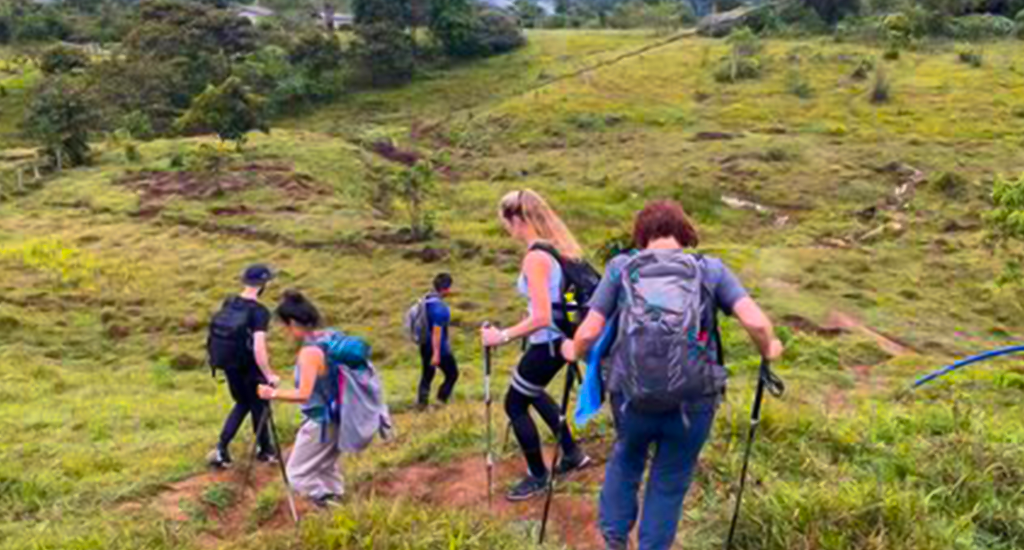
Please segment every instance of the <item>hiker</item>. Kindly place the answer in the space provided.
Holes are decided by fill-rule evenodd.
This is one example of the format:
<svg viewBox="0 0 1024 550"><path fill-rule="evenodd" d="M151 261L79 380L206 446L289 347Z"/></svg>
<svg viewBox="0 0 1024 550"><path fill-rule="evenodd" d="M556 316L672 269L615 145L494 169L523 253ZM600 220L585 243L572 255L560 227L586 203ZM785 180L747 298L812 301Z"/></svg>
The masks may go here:
<svg viewBox="0 0 1024 550"><path fill-rule="evenodd" d="M655 448L645 495L639 533L639 550L667 550L673 545L684 501L699 454L711 430L716 409L724 391L726 374L722 361L716 314L720 311L737 318L765 359L777 359L784 351L770 321L733 274L719 259L691 254L684 250L698 246L698 233L680 205L670 200L649 203L636 217L633 236L638 252L613 258L590 304L590 311L571 342L566 343L562 353L570 360L583 356L601 334L609 320L618 321L618 335L612 351L608 386L616 422L617 439L608 462L600 499L599 524L609 550L624 550L638 515L638 493L652 444ZM673 311L663 306L666 302L679 305Z"/></svg>
<svg viewBox="0 0 1024 550"><path fill-rule="evenodd" d="M447 273L439 273L433 281L433 291L422 300L424 337L420 340L420 353L422 365L422 374L419 386L417 403L420 410L425 410L428 406L431 387L437 368L441 369L444 375L444 381L438 391L437 398L443 405L448 402L459 377L458 365L451 349L449 338L449 330L451 315L449 307L444 300L451 292L453 284L453 277Z"/></svg>
<svg viewBox="0 0 1024 550"><path fill-rule="evenodd" d="M339 501L344 493L343 479L338 464L340 453L338 442L340 432L336 423L330 421L330 403L339 401L337 381L332 381L325 353L318 341L330 335L328 331L321 331L322 318L317 308L298 291L290 290L285 292L276 313L291 340L300 344L295 372L296 390L279 389L266 385L259 386L260 397L267 400L278 400L300 404L302 421L286 466L287 478L296 492L308 497L316 504L322 506Z"/></svg>
<svg viewBox="0 0 1024 550"><path fill-rule="evenodd" d="M267 344L267 333L271 316L269 310L258 301L274 276L270 268L263 264L253 264L246 269L241 278L244 288L240 294L227 299L220 310L211 321L207 345L211 368L223 370L235 405L226 419L216 448L208 455L207 460L212 467L227 468L232 462L229 446L246 417L251 416L254 434L259 430L259 422L267 405L257 394L258 384L278 385L280 379L271 368ZM276 455L270 441L269 431L265 429L256 435L258 444L257 459L266 463L274 462Z"/></svg>
<svg viewBox="0 0 1024 550"><path fill-rule="evenodd" d="M512 237L528 246L518 281L518 292L529 300L528 316L519 323L507 329L485 326L481 334L484 347L495 347L525 338L525 351L516 369L505 402L505 409L528 466L528 474L506 494L509 501L526 500L545 491L550 475L562 475L586 467L591 460L578 446L568 429L560 430L560 408L544 389L567 363L561 352L561 345L565 338L564 331L556 326L565 320L565 311L555 307L563 302L563 269L551 251L556 251L563 259L578 260L583 254L573 235L540 195L530 189L507 194L501 201L499 215L506 229ZM528 412L531 405L559 439L563 454L555 472L549 472L543 458L541 440L535 423ZM552 247L549 252L541 249L546 245Z"/></svg>

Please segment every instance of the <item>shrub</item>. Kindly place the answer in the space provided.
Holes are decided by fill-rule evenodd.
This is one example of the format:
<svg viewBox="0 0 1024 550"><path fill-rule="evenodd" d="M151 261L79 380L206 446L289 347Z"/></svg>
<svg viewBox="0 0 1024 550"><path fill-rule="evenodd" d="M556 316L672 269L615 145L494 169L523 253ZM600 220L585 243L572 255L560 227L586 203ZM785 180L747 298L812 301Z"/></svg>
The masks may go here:
<svg viewBox="0 0 1024 550"><path fill-rule="evenodd" d="M521 26L530 29L542 27L547 16L546 12L536 0L516 0L513 5L512 9L518 19Z"/></svg>
<svg viewBox="0 0 1024 550"><path fill-rule="evenodd" d="M1024 173L1018 179L997 176L993 182L992 200L994 208L985 217L987 223L995 235L1002 238L1024 238L1024 185Z"/></svg>
<svg viewBox="0 0 1024 550"><path fill-rule="evenodd" d="M411 36L404 30L396 25L383 23L365 25L356 25L357 39L352 49L361 71L365 74L371 85L378 87L384 87L402 84L410 80L415 72L414 44Z"/></svg>
<svg viewBox="0 0 1024 550"><path fill-rule="evenodd" d="M732 47L730 54L722 59L714 75L715 79L719 82L727 82L732 83L742 80L759 78L762 70L761 62L757 56L760 52L762 47L756 35L748 28L743 28L730 34L727 40Z"/></svg>
<svg viewBox="0 0 1024 550"><path fill-rule="evenodd" d="M392 188L402 200L408 217L413 238L417 240L423 240L431 238L434 232L434 216L430 208L430 201L434 195L436 186L434 168L429 161L420 160L412 167L398 171L394 177Z"/></svg>
<svg viewBox="0 0 1024 550"><path fill-rule="evenodd" d="M858 62L857 66L851 74L851 78L855 80L862 81L867 79L872 70L874 70L874 64L869 58L863 58Z"/></svg>
<svg viewBox="0 0 1024 550"><path fill-rule="evenodd" d="M526 41L525 37L514 19L503 13L495 10L485 10L479 15L474 31L476 38L486 55L495 55L508 52L523 46Z"/></svg>
<svg viewBox="0 0 1024 550"><path fill-rule="evenodd" d="M951 21L949 31L952 37L961 40L975 41L988 39L1003 38L1012 36L1016 30L1016 25L1013 20L1002 16L987 14L974 14L956 18Z"/></svg>
<svg viewBox="0 0 1024 550"><path fill-rule="evenodd" d="M883 59L891 61L899 60L901 55L899 48L894 46L890 45L883 54Z"/></svg>
<svg viewBox="0 0 1024 550"><path fill-rule="evenodd" d="M470 57L481 55L481 46L474 31L475 18L474 7L470 0L431 0L429 10L429 27L432 35L440 44L447 55L454 57Z"/></svg>
<svg viewBox="0 0 1024 550"><path fill-rule="evenodd" d="M357 26L369 25L388 24L404 29L411 23L412 17L411 2L404 0L353 0L352 7L354 22Z"/></svg>
<svg viewBox="0 0 1024 550"><path fill-rule="evenodd" d="M1017 37L1024 40L1024 8L1016 15L1015 19L1017 27Z"/></svg>
<svg viewBox="0 0 1024 550"><path fill-rule="evenodd" d="M265 99L250 92L238 77L231 77L219 86L209 86L206 91L196 97L188 111L176 123L176 129L181 132L215 132L222 141L234 141L240 149L245 142L248 132L255 130L269 132L269 127L265 119Z"/></svg>
<svg viewBox="0 0 1024 550"><path fill-rule="evenodd" d="M981 67L983 63L983 55L980 51L967 47L959 50L958 55L960 62L968 64L976 68Z"/></svg>
<svg viewBox="0 0 1024 550"><path fill-rule="evenodd" d="M40 57L39 66L42 71L47 74L60 74L86 68L90 62L88 55L79 49L61 45L57 45L46 49Z"/></svg>
<svg viewBox="0 0 1024 550"><path fill-rule="evenodd" d="M809 99L813 97L814 93L813 88L810 83L799 70L794 70L789 73L787 80L787 85L789 92L801 99Z"/></svg>
<svg viewBox="0 0 1024 550"><path fill-rule="evenodd" d="M685 3L673 1L664 1L656 3L648 3L641 0L632 0L617 5L608 17L607 22L610 27L623 29L644 28L654 29L661 34L667 34L687 24L696 23L696 18L691 7Z"/></svg>
<svg viewBox="0 0 1024 550"><path fill-rule="evenodd" d="M288 53L288 62L299 67L312 77L316 78L326 72L341 68L343 54L341 45L337 35L320 32L309 32L302 35L290 49Z"/></svg>
<svg viewBox="0 0 1024 550"><path fill-rule="evenodd" d="M90 161L89 133L94 123L94 114L87 100L84 88L81 84L67 77L56 77L47 80L35 93L23 124L28 134L37 139L43 144L47 155L59 168L86 164Z"/></svg>
<svg viewBox="0 0 1024 550"><path fill-rule="evenodd" d="M875 78L871 92L871 102L877 104L885 103L889 101L891 97L890 83L884 70L880 66L875 73Z"/></svg>

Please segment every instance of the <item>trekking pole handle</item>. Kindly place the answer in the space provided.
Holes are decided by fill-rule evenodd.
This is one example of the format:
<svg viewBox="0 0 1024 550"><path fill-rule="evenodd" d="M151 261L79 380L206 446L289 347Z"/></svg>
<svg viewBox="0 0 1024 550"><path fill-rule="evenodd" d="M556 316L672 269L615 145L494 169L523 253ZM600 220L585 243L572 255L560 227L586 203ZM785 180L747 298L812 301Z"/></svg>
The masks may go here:
<svg viewBox="0 0 1024 550"><path fill-rule="evenodd" d="M759 375L760 380L764 382L765 388L773 397L780 398L785 392L785 383L772 371L770 360L765 357L762 357Z"/></svg>

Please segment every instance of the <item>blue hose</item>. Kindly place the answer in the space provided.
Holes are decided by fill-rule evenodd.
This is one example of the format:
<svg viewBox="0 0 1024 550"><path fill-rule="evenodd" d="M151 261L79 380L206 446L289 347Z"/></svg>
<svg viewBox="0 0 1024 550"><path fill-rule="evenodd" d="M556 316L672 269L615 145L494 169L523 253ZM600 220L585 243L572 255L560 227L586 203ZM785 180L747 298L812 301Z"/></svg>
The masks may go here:
<svg viewBox="0 0 1024 550"><path fill-rule="evenodd" d="M1012 346L986 352L981 354L966 358L934 372L927 375L919 379L913 384L912 389L914 389L933 380L966 366L989 359L1001 356L1015 353L1024 352L1024 346Z"/></svg>

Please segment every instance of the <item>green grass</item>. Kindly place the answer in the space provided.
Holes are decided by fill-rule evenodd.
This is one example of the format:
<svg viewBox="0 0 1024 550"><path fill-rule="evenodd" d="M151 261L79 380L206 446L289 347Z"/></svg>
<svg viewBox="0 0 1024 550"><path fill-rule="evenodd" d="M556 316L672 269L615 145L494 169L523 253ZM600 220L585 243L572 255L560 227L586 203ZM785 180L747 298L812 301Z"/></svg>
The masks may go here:
<svg viewBox="0 0 1024 550"><path fill-rule="evenodd" d="M0 85L4 90L0 95L0 150L12 147L22 147L28 145L22 134L19 126L30 99L30 90L40 78L40 73L35 66L21 63L19 53L12 49L0 46Z"/></svg>
<svg viewBox="0 0 1024 550"><path fill-rule="evenodd" d="M980 224L992 176L1024 171L1020 150L1024 55L1017 42L988 44L981 68L961 63L953 51L905 52L898 61L882 61L882 50L822 41L767 41L761 79L718 85L712 76L726 43L691 38L588 74L522 93L549 78L624 53L651 40L637 33L535 32L529 47L512 55L431 73L399 91L361 92L253 138L234 164L288 164L321 194L296 196L264 183L210 199L167 198L157 212L121 180L141 170L171 172L171 160L210 140L160 140L140 145L141 162L129 162L121 147L97 142L97 164L48 179L42 187L0 205L0 459L0 548L191 548L212 519L177 524L149 505L168 483L200 473L231 400L202 364L203 325L248 262L267 261L282 271L266 300L271 304L285 287L299 287L314 299L333 324L370 339L399 423L399 440L344 461L346 480L355 487L392 469L419 462L443 462L483 449L481 356L474 334L483 320L512 324L526 308L514 290L518 250L494 217L502 193L529 185L547 195L591 252L628 231L633 213L652 197L681 200L700 225L703 251L723 257L775 319L795 314L821 323L832 310L844 311L920 352L892 359L864 334L824 337L782 328L788 351L778 368L790 387L786 399L767 403L740 529L739 548L789 549L1016 548L1024 544L1021 370L1009 361L979 365L900 400L897 396L916 376L952 357L1006 343L1023 328L1016 294L996 285L1003 259L989 251ZM354 500L341 513L311 518L301 533L258 533L230 543L235 548L523 548L529 525L497 525L477 511L426 510L414 503ZM736 479L757 360L741 328L725 325L733 381L688 502L680 542L682 548L718 548L727 529L730 487ZM401 315L440 269L456 274L452 335L463 372L452 407L421 415L410 413L419 373L418 356L401 334ZM397 204L392 213L369 206L382 176L395 168L360 145L384 135L445 162L451 169L433 206L441 236L417 245L381 244L406 223ZM905 211L882 208L870 219L857 213L886 203L900 180L881 169L899 160L928 175ZM891 82L891 102L873 106L868 97L873 80L849 78L866 56L883 66ZM288 373L295 351L275 326L270 344L275 368ZM771 207L772 215L729 209L720 199L727 194ZM498 353L496 388L503 389L517 357L512 348ZM265 522L281 493L259 495L250 524ZM291 407L281 405L278 428L289 438L299 422ZM226 487L213 485L202 500L229 509ZM605 446L611 426L604 420L586 431ZM448 253L436 264L419 259L425 246ZM857 238L887 223L898 227L871 241ZM733 140L697 140L706 131L730 132ZM250 443L246 433L234 446L239 458ZM597 487L572 487L574 494L595 494ZM815 93L795 94L795 80Z"/></svg>

